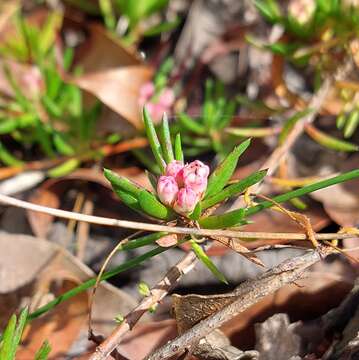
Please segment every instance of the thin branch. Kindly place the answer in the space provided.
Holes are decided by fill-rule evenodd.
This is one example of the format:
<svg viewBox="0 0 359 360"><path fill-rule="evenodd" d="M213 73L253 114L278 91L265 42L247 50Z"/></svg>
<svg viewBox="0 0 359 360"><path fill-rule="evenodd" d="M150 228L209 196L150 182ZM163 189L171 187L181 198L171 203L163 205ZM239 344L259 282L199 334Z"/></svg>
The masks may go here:
<svg viewBox="0 0 359 360"><path fill-rule="evenodd" d="M119 344L126 333L131 330L141 317L145 313L153 306L162 300L168 293L178 282L182 276L184 274L188 273L194 266L197 259L195 254L193 252L189 252L174 266L170 269L162 280L154 287L150 290L150 295L144 298L137 307L127 314L123 321L102 344L97 347L95 352L92 355L89 360L101 360L106 359Z"/></svg>
<svg viewBox="0 0 359 360"><path fill-rule="evenodd" d="M89 222L93 224L126 228L130 229L157 232L161 231L171 233L209 237L218 236L230 237L232 238L253 240L251 239L282 240L308 240L307 234L301 233L280 233L258 232L246 232L234 230L216 230L192 228L178 227L132 221L122 220L83 214L57 209L35 204L4 195L0 193L0 203L38 212L45 213L57 217L79 221ZM354 238L358 237L357 235L342 233L323 233L314 235L318 241L340 239Z"/></svg>
<svg viewBox="0 0 359 360"><path fill-rule="evenodd" d="M145 360L153 360L166 359L183 352L188 349L194 346L204 337L240 313L257 303L266 296L276 291L285 285L293 282L303 277L306 269L321 259L319 253L315 252L310 252L304 255L286 260L281 264L258 277L257 280L248 280L236 289L236 300L223 308L214 314L203 320L184 333L160 348L148 357Z"/></svg>

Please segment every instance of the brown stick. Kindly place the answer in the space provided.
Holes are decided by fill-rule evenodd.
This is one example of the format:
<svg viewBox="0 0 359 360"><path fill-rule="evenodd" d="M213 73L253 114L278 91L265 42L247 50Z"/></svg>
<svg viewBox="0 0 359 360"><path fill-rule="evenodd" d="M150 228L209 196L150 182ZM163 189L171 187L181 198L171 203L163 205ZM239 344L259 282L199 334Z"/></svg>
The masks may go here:
<svg viewBox="0 0 359 360"><path fill-rule="evenodd" d="M164 232L207 237L213 237L220 236L238 239L267 239L294 240L308 240L307 234L302 233L281 233L259 232L246 232L235 230L216 230L193 228L177 227L155 224L101 217L57 209L35 204L4 195L0 193L0 203L47 214L62 218L71 219L78 221L88 222L93 224L118 227L145 231ZM359 235L344 233L323 233L319 234L315 234L315 238L320 241L338 239L355 238Z"/></svg>
<svg viewBox="0 0 359 360"><path fill-rule="evenodd" d="M151 289L150 295L144 298L137 307L127 314L123 321L102 344L97 347L95 352L92 355L89 360L101 360L106 359L119 344L126 333L131 330L141 317L146 312L153 306L162 300L168 293L178 282L182 276L191 270L194 266L197 258L193 252L189 252L174 266L169 270L165 276L155 287Z"/></svg>
<svg viewBox="0 0 359 360"><path fill-rule="evenodd" d="M146 360L156 360L169 358L184 351L194 346L204 337L237 315L258 302L266 296L276 291L285 285L293 282L303 277L306 269L321 259L318 252L310 252L304 255L286 260L281 264L258 277L257 280L248 280L236 289L236 294L239 298L211 316L197 324L189 330L168 343L146 358Z"/></svg>

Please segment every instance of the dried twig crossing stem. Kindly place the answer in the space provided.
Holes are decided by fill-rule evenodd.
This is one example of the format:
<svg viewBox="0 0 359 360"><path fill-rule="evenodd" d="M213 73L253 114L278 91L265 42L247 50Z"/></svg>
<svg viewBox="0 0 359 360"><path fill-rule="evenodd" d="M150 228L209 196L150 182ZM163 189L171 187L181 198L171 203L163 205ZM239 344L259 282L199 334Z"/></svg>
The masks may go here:
<svg viewBox="0 0 359 360"><path fill-rule="evenodd" d="M226 306L218 312L202 321L183 334L172 340L145 359L152 360L166 359L183 352L185 349L189 349L194 346L204 337L238 314L244 311L261 300L266 296L280 289L283 285L291 283L303 277L306 269L321 259L318 252L311 252L304 255L286 260L281 264L258 277L257 280L248 280L236 289L236 294L238 297L234 302Z"/></svg>
<svg viewBox="0 0 359 360"><path fill-rule="evenodd" d="M155 287L151 289L150 295L144 298L137 307L130 312L124 319L124 320L103 343L96 348L96 350L90 358L90 360L101 360L106 359L119 344L124 335L135 325L145 312L149 310L153 306L162 300L168 293L178 282L182 275L190 271L194 266L197 258L193 252L189 252L174 266L169 270L165 276Z"/></svg>
<svg viewBox="0 0 359 360"><path fill-rule="evenodd" d="M246 232L235 230L216 230L192 228L178 227L124 220L82 214L74 212L51 208L35 204L4 195L0 193L0 203L47 214L57 217L92 223L93 224L125 228L138 230L159 232L161 231L171 233L209 237L223 236L238 239L260 239L273 240L277 239L290 240L308 240L307 234L301 233L281 233L259 232ZM353 238L358 236L346 233L322 233L314 235L317 241L327 240Z"/></svg>

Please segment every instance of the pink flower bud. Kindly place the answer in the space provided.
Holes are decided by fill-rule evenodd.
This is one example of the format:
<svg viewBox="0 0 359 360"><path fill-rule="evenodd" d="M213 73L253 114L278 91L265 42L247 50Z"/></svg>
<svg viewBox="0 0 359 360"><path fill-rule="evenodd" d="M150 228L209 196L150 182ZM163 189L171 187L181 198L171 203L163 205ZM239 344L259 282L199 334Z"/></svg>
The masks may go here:
<svg viewBox="0 0 359 360"><path fill-rule="evenodd" d="M199 199L199 198L196 192L194 191L189 187L184 187L179 190L177 195L177 199L174 205L174 210L179 213L182 214L186 214L191 213L194 209Z"/></svg>
<svg viewBox="0 0 359 360"><path fill-rule="evenodd" d="M158 102L160 104L165 108L170 108L173 104L175 100L175 96L174 91L170 88L166 88L168 87L164 88L159 97Z"/></svg>
<svg viewBox="0 0 359 360"><path fill-rule="evenodd" d="M152 82L148 82L141 86L139 93L140 104L143 105L154 95L155 91L155 87L153 83Z"/></svg>
<svg viewBox="0 0 359 360"><path fill-rule="evenodd" d="M169 176L176 178L179 173L183 168L184 166L182 162L177 160L173 160L167 165L166 170L166 175Z"/></svg>
<svg viewBox="0 0 359 360"><path fill-rule="evenodd" d="M174 177L170 176L161 176L158 181L157 186L157 192L158 196L162 203L166 204L167 205L172 205L175 200L177 196L178 190L178 186L176 181Z"/></svg>
<svg viewBox="0 0 359 360"><path fill-rule="evenodd" d="M196 160L185 166L183 170L183 181L185 186L190 187L194 191L200 196L203 194L207 187L207 180L209 173L209 167L198 160Z"/></svg>

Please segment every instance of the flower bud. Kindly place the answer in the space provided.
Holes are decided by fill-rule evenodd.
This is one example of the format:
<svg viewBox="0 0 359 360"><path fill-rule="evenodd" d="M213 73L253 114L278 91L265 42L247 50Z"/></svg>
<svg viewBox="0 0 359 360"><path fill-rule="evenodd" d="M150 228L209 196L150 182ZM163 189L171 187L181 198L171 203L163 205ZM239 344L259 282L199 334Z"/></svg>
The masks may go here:
<svg viewBox="0 0 359 360"><path fill-rule="evenodd" d="M182 162L177 160L173 160L167 165L166 170L166 175L169 176L176 178L179 173L183 168L184 166Z"/></svg>
<svg viewBox="0 0 359 360"><path fill-rule="evenodd" d="M157 192L158 196L162 203L168 205L172 205L175 200L177 196L178 190L178 186L176 181L174 177L170 176L161 176L158 181L157 186Z"/></svg>
<svg viewBox="0 0 359 360"><path fill-rule="evenodd" d="M184 187L179 190L177 195L177 199L174 205L174 210L179 213L182 214L186 214L191 213L194 209L199 199L199 197L196 192L189 187Z"/></svg>
<svg viewBox="0 0 359 360"><path fill-rule="evenodd" d="M147 82L141 86L139 93L139 101L142 106L148 101L149 101L152 96L154 95L155 91L155 87L153 83L154 82Z"/></svg>
<svg viewBox="0 0 359 360"><path fill-rule="evenodd" d="M194 191L200 196L203 194L207 187L207 180L209 173L209 167L198 160L196 160L185 166L183 170L183 182L185 186L190 187Z"/></svg>
<svg viewBox="0 0 359 360"><path fill-rule="evenodd" d="M175 100L175 96L174 91L170 88L166 88L168 87L164 88L159 97L158 102L165 108L170 108L173 104Z"/></svg>

